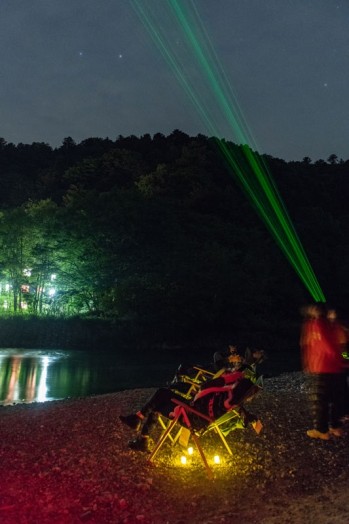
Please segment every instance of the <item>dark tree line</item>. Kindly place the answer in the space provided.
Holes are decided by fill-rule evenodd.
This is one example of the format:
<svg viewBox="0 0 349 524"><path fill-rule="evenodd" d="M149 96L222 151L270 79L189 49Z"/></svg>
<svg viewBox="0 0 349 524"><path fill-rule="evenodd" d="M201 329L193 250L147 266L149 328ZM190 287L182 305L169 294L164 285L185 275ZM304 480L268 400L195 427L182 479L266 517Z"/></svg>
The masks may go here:
<svg viewBox="0 0 349 524"><path fill-rule="evenodd" d="M294 342L298 330L300 305L312 299L275 243L227 168L217 148L215 139L199 135L193 138L177 130L170 135L119 136L116 140L90 138L76 144L69 136L55 149L44 143L14 145L0 139L0 313L71 316L79 315L109 319L154 341L180 342L184 340L245 339L286 346ZM290 162L265 155L263 159L267 162L326 297L338 307L345 310L349 299L347 272L349 265L348 227L349 163L331 155L327 160ZM239 146L228 144L238 154Z"/></svg>

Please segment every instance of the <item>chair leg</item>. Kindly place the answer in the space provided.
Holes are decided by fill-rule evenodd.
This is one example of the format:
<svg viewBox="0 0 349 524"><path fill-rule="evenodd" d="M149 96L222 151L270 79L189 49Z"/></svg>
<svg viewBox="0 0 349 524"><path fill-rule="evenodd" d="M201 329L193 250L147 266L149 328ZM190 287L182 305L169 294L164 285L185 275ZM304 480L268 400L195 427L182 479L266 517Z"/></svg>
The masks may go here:
<svg viewBox="0 0 349 524"><path fill-rule="evenodd" d="M198 449L200 456L203 462L209 479L213 479L213 474L212 470L208 464L206 457L200 444L199 441L198 437L196 436L194 432L192 432L192 437L197 449Z"/></svg>
<svg viewBox="0 0 349 524"><path fill-rule="evenodd" d="M221 439L225 447L230 455L232 455L233 454L228 443L227 442L225 437L222 432L218 426L214 427L214 428L216 432L217 432Z"/></svg>
<svg viewBox="0 0 349 524"><path fill-rule="evenodd" d="M170 423L164 432L160 437L149 457L147 462L152 462L156 455L163 445L168 436L172 442L176 441L178 437L179 431L174 439L170 434L172 430L178 422L178 421L181 416L186 426L190 432L196 447L199 453L207 473L209 479L213 479L213 474L212 470L209 465L198 438L195 433L193 429L189 418L184 408L185 407L180 407L174 418ZM220 431L219 433L224 443L225 440ZM227 447L228 451L231 453L230 449Z"/></svg>
<svg viewBox="0 0 349 524"><path fill-rule="evenodd" d="M167 436L171 441L173 447L181 436L183 428L181 426L174 438L169 432ZM158 417L158 421L165 432L168 427L168 426L171 422L170 420L166 426L166 424L163 419L161 414L159 414Z"/></svg>
<svg viewBox="0 0 349 524"><path fill-rule="evenodd" d="M161 415L159 413L158 417L158 421L161 426L165 432L167 428L170 423L170 420L167 425L166 423L165 423ZM168 434L168 437L171 441L173 445L174 443L174 439L171 434Z"/></svg>
<svg viewBox="0 0 349 524"><path fill-rule="evenodd" d="M170 434L170 433L175 425L177 424L178 420L178 414L170 423L165 431L159 439L148 459L148 462L152 462L153 459L157 453L164 443L166 439ZM171 440L173 440L172 438L171 436Z"/></svg>
<svg viewBox="0 0 349 524"><path fill-rule="evenodd" d="M205 454L202 448L198 438L195 434L192 427L188 416L184 409L180 408L174 419L170 423L166 429L166 431L162 434L150 455L149 454L148 462L152 462L154 460L155 456L164 444L167 437L171 437L170 433L177 423L179 418L182 416L185 423L190 432L193 439L195 445L199 453L206 470L208 478L211 479L213 478L213 474L212 470L208 464Z"/></svg>
<svg viewBox="0 0 349 524"><path fill-rule="evenodd" d="M198 449L200 456L203 462L209 479L213 479L213 473L209 465L208 464L206 457L204 453L198 437L196 436L195 432L192 427L190 420L185 409L181 408L181 413L185 422L186 425L190 431L192 437L197 449Z"/></svg>

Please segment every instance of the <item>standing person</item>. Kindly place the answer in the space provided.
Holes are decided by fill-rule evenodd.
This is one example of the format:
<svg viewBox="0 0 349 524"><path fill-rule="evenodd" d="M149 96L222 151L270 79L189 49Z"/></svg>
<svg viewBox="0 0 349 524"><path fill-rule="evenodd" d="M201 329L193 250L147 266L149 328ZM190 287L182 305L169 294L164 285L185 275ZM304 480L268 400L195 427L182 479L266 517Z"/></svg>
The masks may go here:
<svg viewBox="0 0 349 524"><path fill-rule="evenodd" d="M327 311L327 318L329 322L334 335L337 341L340 346L340 351L343 358L344 371L343 378L343 392L344 396L343 403L343 416L348 418L349 412L349 385L348 381L349 375L349 366L348 362L345 358L346 353L347 355L349 334L348 329L338 318L337 310L331 307Z"/></svg>
<svg viewBox="0 0 349 524"><path fill-rule="evenodd" d="M306 432L309 437L325 440L329 440L331 435L340 438L343 434L340 418L343 412L343 382L344 370L341 352L341 346L335 333L325 315L324 305L319 304L309 305L305 310L305 319L302 327L300 344L303 370L310 378L310 397L313 422L314 427Z"/></svg>

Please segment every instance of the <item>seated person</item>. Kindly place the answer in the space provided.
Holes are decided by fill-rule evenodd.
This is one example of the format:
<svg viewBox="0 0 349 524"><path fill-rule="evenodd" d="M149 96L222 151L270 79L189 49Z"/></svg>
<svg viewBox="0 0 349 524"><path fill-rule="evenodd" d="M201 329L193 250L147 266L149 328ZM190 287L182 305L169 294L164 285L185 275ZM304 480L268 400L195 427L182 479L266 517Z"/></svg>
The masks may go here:
<svg viewBox="0 0 349 524"><path fill-rule="evenodd" d="M243 370L246 378L250 378L255 383L258 377L257 372L257 365L264 361L266 357L264 350L247 348L243 357L236 351L236 346L229 346L230 350L229 355L225 363L220 359L220 366L218 365L219 359L217 361L217 365L213 371L212 364L190 366L180 365L176 373L169 386L174 392L188 398L194 397L195 394L204 383L218 377L229 370Z"/></svg>
<svg viewBox="0 0 349 524"><path fill-rule="evenodd" d="M129 441L129 447L136 450L147 451L148 447L150 429L156 421L158 412L169 419L176 406L171 399L176 399L183 403L190 405L202 413L216 420L224 414L232 409L237 409L245 425L256 421L257 417L248 413L242 406L242 402L251 399L261 389L248 378L244 377L244 371L237 371L227 371L217 378L205 382L192 401L185 399L170 387L158 389L145 405L136 414L132 414L125 416L120 415L120 421L137 431L141 428L140 434L136 439ZM198 416L192 415L191 421L195 430L200 430L207 424L205 420Z"/></svg>
<svg viewBox="0 0 349 524"><path fill-rule="evenodd" d="M232 363L236 363L241 360L241 358L238 352L237 345L231 343L226 351L218 351L214 353L213 357L214 365L214 369L217 371L221 369L221 368L230 367Z"/></svg>
<svg viewBox="0 0 349 524"><path fill-rule="evenodd" d="M243 357L239 352L237 345L233 344L228 346L228 350L224 352L215 352L213 356L214 364L214 369L218 371L223 368L239 369L245 365L252 366L257 367L255 366L259 364L265 360L266 356L264 350L255 348L253 349L247 348Z"/></svg>

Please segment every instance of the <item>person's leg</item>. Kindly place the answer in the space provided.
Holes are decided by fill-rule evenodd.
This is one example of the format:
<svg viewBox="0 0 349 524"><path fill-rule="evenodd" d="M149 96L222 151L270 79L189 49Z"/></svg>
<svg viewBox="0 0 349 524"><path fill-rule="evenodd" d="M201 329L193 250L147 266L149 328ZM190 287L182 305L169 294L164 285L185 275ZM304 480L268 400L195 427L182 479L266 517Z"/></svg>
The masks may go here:
<svg viewBox="0 0 349 524"><path fill-rule="evenodd" d="M344 402L344 417L349 417L349 369L347 368L344 374L345 376L345 383Z"/></svg>
<svg viewBox="0 0 349 524"><path fill-rule="evenodd" d="M338 394L342 397L341 407L342 411L341 416L341 418L347 421L349 417L349 370L347 369L343 372L342 377L342 386L343 388L341 393Z"/></svg>
<svg viewBox="0 0 349 524"><path fill-rule="evenodd" d="M147 417L146 417L141 429L141 435L143 436L147 436L149 435L152 428L155 424L157 420L157 413L153 412L150 412Z"/></svg>
<svg viewBox="0 0 349 524"><path fill-rule="evenodd" d="M345 394L345 380L346 378L344 373L340 373L336 374L332 374L330 378L331 394L331 398L330 421L330 433L338 437L342 436L343 434L341 418L343 417L345 409L344 410Z"/></svg>
<svg viewBox="0 0 349 524"><path fill-rule="evenodd" d="M137 437L129 441L128 445L131 449L139 451L143 451L145 452L149 451L149 435L152 428L156 422L157 416L155 412L151 411L146 418L145 418L139 434Z"/></svg>
<svg viewBox="0 0 349 524"><path fill-rule="evenodd" d="M309 396L311 413L313 421L313 429L307 431L307 435L312 438L319 438L325 440L329 440L329 427L328 423L329 411L329 405L328 382L326 374L313 374L310 386L310 398Z"/></svg>
<svg viewBox="0 0 349 524"><path fill-rule="evenodd" d="M120 420L131 428L138 431L141 425L145 420L151 412L161 411L162 408L170 401L172 394L171 390L167 388L161 388L156 391L138 412L133 414L127 415L126 416L120 415Z"/></svg>
<svg viewBox="0 0 349 524"><path fill-rule="evenodd" d="M175 394L170 388L159 388L137 414L132 414L125 417L120 416L120 420L134 429L137 429L132 425L135 417L143 422L140 433L137 437L129 442L129 447L135 450L144 451L148 451L149 441L149 434L157 419L157 413L161 413L168 418L175 407L171 400L175 397L182 402L186 400L181 396ZM139 429L140 425L136 428Z"/></svg>
<svg viewBox="0 0 349 524"><path fill-rule="evenodd" d="M155 412L160 412L164 414L164 417L168 415L172 409L171 398L176 397L176 396L170 388L159 388L154 394L148 401L141 409L140 412L143 416L143 417L147 417L150 413Z"/></svg>
<svg viewBox="0 0 349 524"><path fill-rule="evenodd" d="M343 412L343 417L348 418L349 416L349 369L347 368L344 374L345 376L345 386L344 397Z"/></svg>
<svg viewBox="0 0 349 524"><path fill-rule="evenodd" d="M141 412L144 417L144 421L141 434L149 434L149 431L156 421L157 417L157 414L160 414L167 418L169 418L175 407L174 403L171 400L176 399L182 402L187 403L188 401L182 396L176 393L169 388L160 388L155 394L143 407L141 410Z"/></svg>

